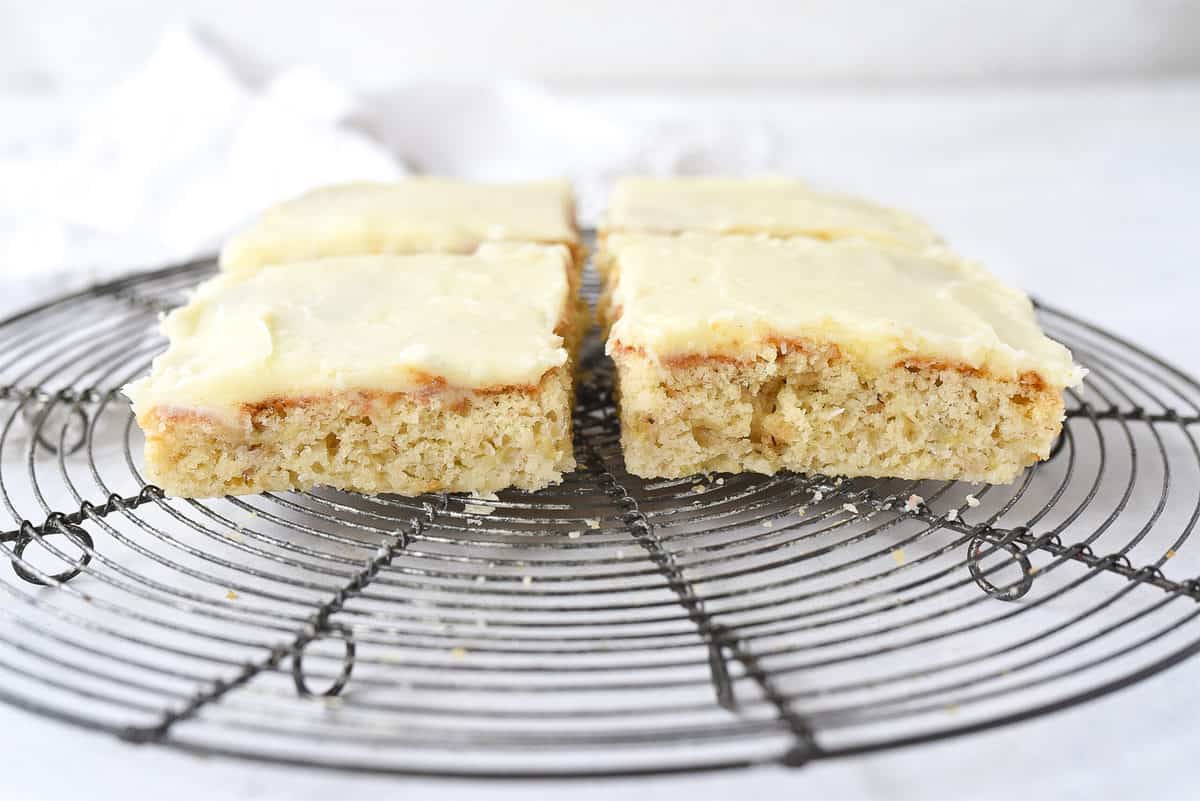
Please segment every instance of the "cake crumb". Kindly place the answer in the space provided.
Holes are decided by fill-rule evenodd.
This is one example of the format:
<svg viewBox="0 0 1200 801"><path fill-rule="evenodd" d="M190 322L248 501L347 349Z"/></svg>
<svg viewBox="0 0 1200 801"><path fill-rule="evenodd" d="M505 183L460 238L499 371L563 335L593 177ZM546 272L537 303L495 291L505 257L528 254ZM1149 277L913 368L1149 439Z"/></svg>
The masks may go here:
<svg viewBox="0 0 1200 801"><path fill-rule="evenodd" d="M533 582L533 577L530 575L526 575L522 577L522 584L527 587L531 586Z"/></svg>
<svg viewBox="0 0 1200 801"><path fill-rule="evenodd" d="M978 498L971 494L967 494L964 499L968 506L972 508L977 507L981 504Z"/></svg>
<svg viewBox="0 0 1200 801"><path fill-rule="evenodd" d="M567 537L571 539L577 539L582 536L583 531L575 530L567 532Z"/></svg>
<svg viewBox="0 0 1200 801"><path fill-rule="evenodd" d="M907 512L917 512L924 503L924 499L920 496L916 494L910 494L904 505L904 510Z"/></svg>
<svg viewBox="0 0 1200 801"><path fill-rule="evenodd" d="M858 510L857 506L851 503L845 503L842 505L842 509L847 512L853 514L858 514Z"/></svg>
<svg viewBox="0 0 1200 801"><path fill-rule="evenodd" d="M691 491L694 493L701 493L705 491L704 485L700 484L696 484L692 486Z"/></svg>
<svg viewBox="0 0 1200 801"><path fill-rule="evenodd" d="M1177 552L1173 549L1169 549L1164 556L1168 559L1174 558Z"/></svg>
<svg viewBox="0 0 1200 801"><path fill-rule="evenodd" d="M946 519L951 522L957 521L959 513L957 509L950 509L946 515Z"/></svg>
<svg viewBox="0 0 1200 801"><path fill-rule="evenodd" d="M481 504L468 503L464 503L463 507L463 511L468 514L489 515L495 511L494 507Z"/></svg>
<svg viewBox="0 0 1200 801"><path fill-rule="evenodd" d="M769 529L774 527L774 522L770 520L764 520L761 524L763 528Z"/></svg>
<svg viewBox="0 0 1200 801"><path fill-rule="evenodd" d="M725 483L725 479L723 478L717 478L715 483L719 486L723 486Z"/></svg>
<svg viewBox="0 0 1200 801"><path fill-rule="evenodd" d="M906 557L904 549L901 547L897 547L891 551L891 556L897 565L902 565L906 563Z"/></svg>
<svg viewBox="0 0 1200 801"><path fill-rule="evenodd" d="M823 500L824 496L823 492L819 490L814 490L812 496L811 502L815 503L819 503Z"/></svg>
<svg viewBox="0 0 1200 801"><path fill-rule="evenodd" d="M625 553L623 549L617 549L615 553L615 555L617 559L621 559L624 557Z"/></svg>
<svg viewBox="0 0 1200 801"><path fill-rule="evenodd" d="M239 596L237 592L231 589L227 592L225 597L229 600L237 600Z"/></svg>
<svg viewBox="0 0 1200 801"><path fill-rule="evenodd" d="M460 646L454 648L449 652L454 659L462 661L467 656L467 650Z"/></svg>
<svg viewBox="0 0 1200 801"><path fill-rule="evenodd" d="M485 575L480 574L475 577L475 582L480 584L485 583L487 579Z"/></svg>
<svg viewBox="0 0 1200 801"><path fill-rule="evenodd" d="M584 522L587 527L591 529L598 529L600 526L600 520L592 518L594 519L586 519Z"/></svg>
<svg viewBox="0 0 1200 801"><path fill-rule="evenodd" d="M796 509L797 515L804 515L808 510L808 505L802 505Z"/></svg>

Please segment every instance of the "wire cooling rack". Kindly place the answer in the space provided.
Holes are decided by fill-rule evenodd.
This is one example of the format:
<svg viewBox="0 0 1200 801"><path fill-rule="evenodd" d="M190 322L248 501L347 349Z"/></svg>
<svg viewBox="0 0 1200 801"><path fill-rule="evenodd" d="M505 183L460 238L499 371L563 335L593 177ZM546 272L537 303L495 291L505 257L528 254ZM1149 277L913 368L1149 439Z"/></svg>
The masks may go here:
<svg viewBox="0 0 1200 801"><path fill-rule="evenodd" d="M124 739L209 754L366 771L481 776L580 776L718 769L769 763L789 765L953 736L1030 718L1109 693L1180 662L1200 648L1200 561L1188 546L1200 512L1200 387L1186 375L1102 330L1051 308L1039 309L1043 325L1092 371L1085 390L1068 394L1067 422L1052 457L1011 486L741 475L645 482L624 472L606 362L591 342L575 423L579 470L558 487L534 494L506 493L491 501L444 495L366 497L329 490L195 501L168 498L141 478L141 435L117 387L144 372L164 343L155 330L156 317L215 267L201 261L101 286L0 322L0 492L8 523L0 528L0 590L0 700Z"/></svg>

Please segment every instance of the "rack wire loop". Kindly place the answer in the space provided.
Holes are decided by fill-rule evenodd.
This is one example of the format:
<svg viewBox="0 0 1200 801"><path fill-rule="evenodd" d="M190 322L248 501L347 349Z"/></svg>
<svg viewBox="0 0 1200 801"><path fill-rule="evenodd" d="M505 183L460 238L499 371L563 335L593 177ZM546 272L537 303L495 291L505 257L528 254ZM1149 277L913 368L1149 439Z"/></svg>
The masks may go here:
<svg viewBox="0 0 1200 801"><path fill-rule="evenodd" d="M28 523L22 526L20 535L14 542L11 565L16 575L26 582L41 586L51 586L65 584L83 572L91 562L95 546L93 539L87 531L76 525L64 522L62 515L53 515L41 529ZM70 569L54 574L48 575L30 567L25 559L25 551L34 541L41 543L43 539L56 534L61 534L81 549L81 555Z"/></svg>
<svg viewBox="0 0 1200 801"><path fill-rule="evenodd" d="M37 443L48 452L57 455L60 449L58 444L50 441L45 435L48 419L53 414L65 408L56 404L54 399L40 399L35 403L27 403L22 406L22 416ZM70 425L62 425L61 430L64 440L68 435L72 437L64 449L68 455L75 455L85 446L89 421L87 413L77 402L66 408L68 416L79 423L72 434Z"/></svg>
<svg viewBox="0 0 1200 801"><path fill-rule="evenodd" d="M1014 540L1022 530L1014 529L999 538L984 527L973 537L968 545L968 558L967 565L971 575L978 586L991 597L1003 601L1018 601L1029 593L1033 585L1034 571L1026 550L1019 546ZM1006 585L998 585L989 578L988 573L994 573L1004 569L1004 565L1015 565L1020 569L1020 579ZM982 559L998 549L1007 552L1010 557L1006 562L987 571L981 567Z"/></svg>
<svg viewBox="0 0 1200 801"><path fill-rule="evenodd" d="M310 641L300 644L291 657L291 674L297 694L303 697L331 697L339 695L349 682L354 666L357 651L352 631L348 627L340 625L330 625ZM328 637L336 638L343 643L344 654L339 674L328 688L316 694L311 690L304 675L303 664L303 654L309 644Z"/></svg>

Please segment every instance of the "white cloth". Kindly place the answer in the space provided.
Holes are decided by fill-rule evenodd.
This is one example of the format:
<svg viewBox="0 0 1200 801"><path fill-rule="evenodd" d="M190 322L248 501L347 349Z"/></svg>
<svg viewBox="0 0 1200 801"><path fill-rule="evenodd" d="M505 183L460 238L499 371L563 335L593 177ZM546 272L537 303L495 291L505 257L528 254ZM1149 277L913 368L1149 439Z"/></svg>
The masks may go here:
<svg viewBox="0 0 1200 801"><path fill-rule="evenodd" d="M513 81L489 86L403 85L381 97L355 98L314 68L296 66L271 75L248 56L191 27L169 28L142 69L91 105L76 128L48 142L0 141L0 270L5 277L23 279L30 288L60 291L138 268L159 266L214 252L223 238L266 206L320 184L352 180L388 180L407 173L399 155L426 172L489 180L515 180L564 175L576 182L582 219L594 222L612 179L624 173L761 172L774 164L762 128L685 119L618 119L588 105Z"/></svg>
<svg viewBox="0 0 1200 801"><path fill-rule="evenodd" d="M396 158L350 123L358 109L355 98L317 71L302 66L268 77L212 40L188 28L169 29L142 70L98 100L84 116L79 131L50 146L11 147L0 158L0 265L4 278L19 278L60 289L117 273L179 261L214 251L224 236L263 207L320 183L359 179L391 179L405 173Z"/></svg>

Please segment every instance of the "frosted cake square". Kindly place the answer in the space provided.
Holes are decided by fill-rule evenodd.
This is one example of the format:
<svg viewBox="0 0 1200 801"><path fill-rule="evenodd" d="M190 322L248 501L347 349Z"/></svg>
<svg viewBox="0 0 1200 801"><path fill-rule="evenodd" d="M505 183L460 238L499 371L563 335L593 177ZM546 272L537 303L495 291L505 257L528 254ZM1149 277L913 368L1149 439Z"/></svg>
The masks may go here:
<svg viewBox="0 0 1200 801"><path fill-rule="evenodd" d="M628 470L643 477L680 477L703 472L817 472L836 475L1010 482L1027 466L1047 457L1063 417L1062 389L1079 384L1083 374L1065 347L1043 336L1027 296L1002 284L982 268L941 249L916 250L853 238L829 242L816 239L686 233L680 235L610 234L603 257L607 279L604 314L611 323L606 348L616 364L622 445Z"/></svg>
<svg viewBox="0 0 1200 801"><path fill-rule="evenodd" d="M199 497L328 486L369 493L492 492L509 486L532 490L556 483L574 466L571 433L572 388L571 363L576 342L569 251L562 245L485 244L472 254L431 254L330 258L220 275L201 286L187 305L170 313L162 325L170 347L155 360L150 374L125 388L144 434L146 477L174 496Z"/></svg>
<svg viewBox="0 0 1200 801"><path fill-rule="evenodd" d="M566 245L579 262L582 252L574 217L574 198L570 185L562 180L499 184L475 183L428 177L415 177L388 183L358 182L321 187L264 211L255 222L227 242L220 256L222 270L239 272L267 265L341 256L435 252L470 253L486 242L521 242Z"/></svg>
<svg viewBox="0 0 1200 801"><path fill-rule="evenodd" d="M849 195L818 190L805 183L789 178L740 179L708 177L683 177L665 178L631 177L617 181L601 230L602 239L612 232L673 234L691 231L719 234L763 234L779 237L803 236L831 240L848 237L861 237L893 245L921 248L941 242L939 236L925 223L913 215Z"/></svg>
<svg viewBox="0 0 1200 801"><path fill-rule="evenodd" d="M579 337L591 326L590 309L578 294L586 255L574 218L575 200L570 184L565 179L514 183L476 183L429 177L414 177L394 182L362 182L323 186L266 210L251 226L227 240L219 258L223 272L247 272L269 265L347 256L426 253L470 253L488 242L516 242L563 245L571 252L570 289L577 296L574 317Z"/></svg>

